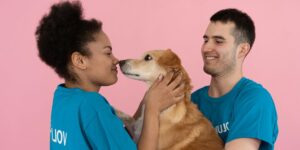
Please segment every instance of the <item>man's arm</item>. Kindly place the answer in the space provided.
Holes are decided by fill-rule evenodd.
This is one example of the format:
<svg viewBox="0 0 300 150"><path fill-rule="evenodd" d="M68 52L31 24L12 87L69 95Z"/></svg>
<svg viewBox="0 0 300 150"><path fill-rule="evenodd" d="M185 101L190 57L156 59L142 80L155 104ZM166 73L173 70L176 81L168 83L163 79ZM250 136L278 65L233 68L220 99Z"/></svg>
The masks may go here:
<svg viewBox="0 0 300 150"><path fill-rule="evenodd" d="M260 140L252 138L240 138L236 139L225 144L225 150L258 150L261 142Z"/></svg>

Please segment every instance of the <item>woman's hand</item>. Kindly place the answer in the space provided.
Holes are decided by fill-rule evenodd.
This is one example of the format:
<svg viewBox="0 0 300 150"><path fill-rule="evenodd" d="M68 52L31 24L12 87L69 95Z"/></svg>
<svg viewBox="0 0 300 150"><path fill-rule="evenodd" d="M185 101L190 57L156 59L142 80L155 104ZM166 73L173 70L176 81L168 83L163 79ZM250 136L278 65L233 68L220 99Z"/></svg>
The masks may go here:
<svg viewBox="0 0 300 150"><path fill-rule="evenodd" d="M153 112L151 113L155 113L159 114L162 111L174 104L178 102L184 98L184 85L182 82L182 74L180 74L171 82L172 79L174 74L173 72L168 72L164 78L162 75L159 76L146 93L144 97L144 101L146 108L146 110Z"/></svg>
<svg viewBox="0 0 300 150"><path fill-rule="evenodd" d="M142 133L140 139L138 143L138 150L155 150L158 148L159 122L159 116L160 112L166 109L172 105L178 102L184 98L184 84L181 83L182 78L181 74L177 76L175 80L171 82L174 72L168 72L164 78L161 74L158 78L152 85L146 93L143 101L145 104L145 113L144 117Z"/></svg>

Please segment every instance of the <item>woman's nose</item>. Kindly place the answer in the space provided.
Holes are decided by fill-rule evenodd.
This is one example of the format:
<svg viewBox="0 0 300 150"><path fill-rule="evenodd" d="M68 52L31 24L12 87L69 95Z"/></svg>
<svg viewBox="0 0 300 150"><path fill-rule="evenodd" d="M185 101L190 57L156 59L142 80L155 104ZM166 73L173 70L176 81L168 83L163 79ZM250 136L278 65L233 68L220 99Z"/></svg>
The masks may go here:
<svg viewBox="0 0 300 150"><path fill-rule="evenodd" d="M119 59L114 56L113 55L113 60L114 64L118 64L119 63Z"/></svg>

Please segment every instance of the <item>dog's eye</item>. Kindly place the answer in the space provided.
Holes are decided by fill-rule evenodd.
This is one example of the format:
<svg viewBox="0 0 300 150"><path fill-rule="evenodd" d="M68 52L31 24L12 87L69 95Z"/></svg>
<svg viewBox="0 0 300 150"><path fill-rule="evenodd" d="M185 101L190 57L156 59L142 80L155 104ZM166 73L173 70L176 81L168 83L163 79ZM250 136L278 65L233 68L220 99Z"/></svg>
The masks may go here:
<svg viewBox="0 0 300 150"><path fill-rule="evenodd" d="M145 61L149 61L153 59L152 58L148 53L144 58Z"/></svg>

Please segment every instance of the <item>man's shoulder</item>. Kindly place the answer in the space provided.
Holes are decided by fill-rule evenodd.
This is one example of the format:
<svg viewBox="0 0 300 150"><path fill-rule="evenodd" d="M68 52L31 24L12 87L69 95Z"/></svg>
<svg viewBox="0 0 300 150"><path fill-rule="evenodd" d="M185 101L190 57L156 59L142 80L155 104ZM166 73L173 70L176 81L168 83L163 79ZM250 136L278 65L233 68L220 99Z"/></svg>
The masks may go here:
<svg viewBox="0 0 300 150"><path fill-rule="evenodd" d="M242 88L247 90L249 89L253 89L267 91L263 86L263 85L253 80L243 77L242 80L241 84L242 86L241 85Z"/></svg>
<svg viewBox="0 0 300 150"><path fill-rule="evenodd" d="M259 108L264 107L268 107L272 108L274 107L274 103L273 99L271 95L266 88L265 88L260 84L252 80L248 79L245 78L243 82L239 88L238 93L236 99L236 106L240 108L247 107L255 107Z"/></svg>
<svg viewBox="0 0 300 150"><path fill-rule="evenodd" d="M205 86L200 88L199 88L192 93L192 97L194 95L205 94L203 93L207 92L209 86Z"/></svg>
<svg viewBox="0 0 300 150"><path fill-rule="evenodd" d="M198 103L196 102L200 100L198 99L204 96L208 93L208 87L210 86L205 86L196 90L191 94L191 98L194 103Z"/></svg>
<svg viewBox="0 0 300 150"><path fill-rule="evenodd" d="M240 88L239 86L240 90L239 91L241 98L258 97L271 98L271 95L267 89L260 84L252 80L245 78L243 78L243 83L242 81Z"/></svg>

